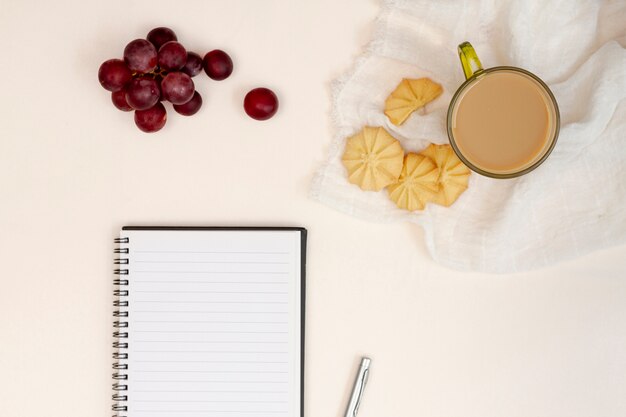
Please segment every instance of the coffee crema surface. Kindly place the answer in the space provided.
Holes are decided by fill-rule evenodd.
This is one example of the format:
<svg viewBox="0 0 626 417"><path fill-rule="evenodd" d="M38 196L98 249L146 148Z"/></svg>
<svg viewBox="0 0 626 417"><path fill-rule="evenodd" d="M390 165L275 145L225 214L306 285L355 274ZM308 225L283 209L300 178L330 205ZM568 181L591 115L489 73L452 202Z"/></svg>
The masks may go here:
<svg viewBox="0 0 626 417"><path fill-rule="evenodd" d="M531 77L519 71L502 69L480 75L463 89L455 105L452 116L452 130L456 145L465 158L471 163L482 170L495 173L508 173L520 171L530 166L544 155L550 147L555 128L555 110L549 95L540 83Z"/></svg>

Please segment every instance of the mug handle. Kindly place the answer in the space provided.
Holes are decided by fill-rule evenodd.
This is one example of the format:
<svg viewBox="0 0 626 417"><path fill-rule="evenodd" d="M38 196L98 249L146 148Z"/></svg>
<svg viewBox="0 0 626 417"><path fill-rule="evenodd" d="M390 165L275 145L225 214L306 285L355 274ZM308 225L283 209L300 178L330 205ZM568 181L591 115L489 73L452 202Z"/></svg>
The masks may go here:
<svg viewBox="0 0 626 417"><path fill-rule="evenodd" d="M464 42L458 46L458 51L464 73L466 80L478 73L482 72L483 68L481 63L472 45L468 42Z"/></svg>

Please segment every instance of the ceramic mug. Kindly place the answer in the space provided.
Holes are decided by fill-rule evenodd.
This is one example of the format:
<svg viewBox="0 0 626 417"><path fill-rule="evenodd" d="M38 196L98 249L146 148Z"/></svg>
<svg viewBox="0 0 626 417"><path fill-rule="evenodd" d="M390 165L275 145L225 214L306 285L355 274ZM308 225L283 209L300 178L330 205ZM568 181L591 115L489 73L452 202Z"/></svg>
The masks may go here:
<svg viewBox="0 0 626 417"><path fill-rule="evenodd" d="M472 170L482 175L494 178L511 178L520 176L533 170L546 160L556 144L559 132L560 118L557 102L547 85L535 75L523 69L509 66L501 66L484 69L473 47L468 41L459 45L458 50L466 80L454 94L449 107L447 117L447 128L450 144L459 158Z"/></svg>

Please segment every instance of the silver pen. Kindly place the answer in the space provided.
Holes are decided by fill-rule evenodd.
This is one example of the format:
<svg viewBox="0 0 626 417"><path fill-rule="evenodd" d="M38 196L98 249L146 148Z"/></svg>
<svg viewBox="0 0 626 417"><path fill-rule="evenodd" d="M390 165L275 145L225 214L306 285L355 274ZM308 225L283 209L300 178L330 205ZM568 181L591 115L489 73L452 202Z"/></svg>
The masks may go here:
<svg viewBox="0 0 626 417"><path fill-rule="evenodd" d="M359 369L352 391L348 405L346 410L345 417L356 417L366 383L368 379L370 365L372 360L364 356L361 361Z"/></svg>

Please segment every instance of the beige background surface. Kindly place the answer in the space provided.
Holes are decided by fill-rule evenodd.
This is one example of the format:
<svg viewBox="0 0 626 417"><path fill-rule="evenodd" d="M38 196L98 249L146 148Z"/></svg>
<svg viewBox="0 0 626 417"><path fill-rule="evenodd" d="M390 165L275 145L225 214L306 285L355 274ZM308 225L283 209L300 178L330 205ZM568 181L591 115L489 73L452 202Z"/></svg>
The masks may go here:
<svg viewBox="0 0 626 417"><path fill-rule="evenodd" d="M301 225L309 228L306 394L306 417L336 417L342 415L360 354L373 357L373 369L359 416L585 416L626 416L626 246L603 251L547 269L508 277L460 273L437 266L427 255L419 228L406 224L380 225L355 220L308 199L308 185L330 142L328 82L346 70L369 38L379 4L374 0L324 1L54 1L0 0L0 191L0 246L2 291L0 297L0 415L10 417L71 416L110 416L112 239L123 224L186 225ZM136 130L131 115L115 110L97 80L98 65L107 58L120 57L126 43L158 25L171 26L186 47L201 53L220 47L232 54L236 70L228 80L215 83L202 74L196 83L206 102L200 114L187 119L172 112L163 132L150 136ZM282 106L276 118L262 124L246 117L240 105L245 92L256 86L269 86L279 94Z"/></svg>

